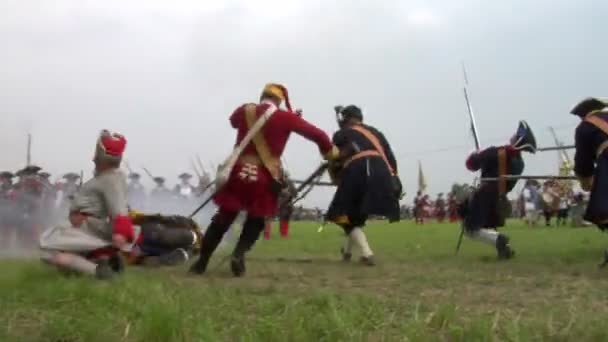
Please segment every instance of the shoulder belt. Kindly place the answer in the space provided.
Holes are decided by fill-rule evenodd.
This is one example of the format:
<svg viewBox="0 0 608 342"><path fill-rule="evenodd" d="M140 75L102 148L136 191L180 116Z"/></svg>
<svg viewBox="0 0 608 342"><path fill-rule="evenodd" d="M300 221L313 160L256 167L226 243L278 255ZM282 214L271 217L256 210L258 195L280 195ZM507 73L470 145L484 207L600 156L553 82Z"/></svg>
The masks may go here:
<svg viewBox="0 0 608 342"><path fill-rule="evenodd" d="M498 191L500 196L506 194L507 182L506 178L500 178L502 176L507 175L508 170L507 169L507 150L503 147L498 149L497 154L498 152L498 174L499 178L498 182Z"/></svg>
<svg viewBox="0 0 608 342"><path fill-rule="evenodd" d="M259 157L264 166L275 180L279 180L281 177L281 163L280 159L272 154L265 138L263 134L263 130L260 130L253 136L252 141ZM245 117L248 129L252 129L255 123L258 119L256 113L257 106L254 104L250 104L245 107Z"/></svg>
<svg viewBox="0 0 608 342"><path fill-rule="evenodd" d="M354 160L359 159L364 157L375 156L380 156L384 161L387 167L393 176L395 175L395 171L389 162L387 158L383 147L378 138L371 132L367 129L360 125L355 125L350 128L362 134L374 147L375 151L363 151L356 154L348 160L345 164L345 166Z"/></svg>
<svg viewBox="0 0 608 342"><path fill-rule="evenodd" d="M592 114L587 116L584 120L584 121L589 123L599 129L608 136L608 122L597 116ZM599 146L596 152L596 157L599 157L608 147L608 139L607 139Z"/></svg>

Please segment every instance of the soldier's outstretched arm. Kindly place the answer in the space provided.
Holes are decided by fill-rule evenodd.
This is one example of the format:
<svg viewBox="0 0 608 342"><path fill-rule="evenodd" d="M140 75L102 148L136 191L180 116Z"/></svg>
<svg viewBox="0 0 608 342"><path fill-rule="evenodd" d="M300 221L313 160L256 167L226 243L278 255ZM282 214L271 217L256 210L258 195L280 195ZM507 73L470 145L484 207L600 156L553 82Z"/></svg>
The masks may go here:
<svg viewBox="0 0 608 342"><path fill-rule="evenodd" d="M332 160L337 158L339 154L339 150L334 145L327 134L319 128L308 122L298 115L290 114L285 115L290 130L307 139L316 143L320 152L324 157L325 159Z"/></svg>

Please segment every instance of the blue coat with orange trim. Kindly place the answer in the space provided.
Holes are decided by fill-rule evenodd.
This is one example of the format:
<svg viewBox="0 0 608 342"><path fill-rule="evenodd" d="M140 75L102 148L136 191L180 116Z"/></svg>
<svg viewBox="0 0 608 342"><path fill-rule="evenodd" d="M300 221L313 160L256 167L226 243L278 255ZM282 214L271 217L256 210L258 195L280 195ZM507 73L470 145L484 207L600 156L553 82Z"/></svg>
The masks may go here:
<svg viewBox="0 0 608 342"><path fill-rule="evenodd" d="M482 228L495 228L504 226L505 221L506 207L508 203L506 196L514 187L517 181L513 180L503 182L502 189L499 181L488 181L482 182L478 189L473 193L466 209L460 213L464 218L464 223L467 230L476 230ZM521 156L521 152L508 145L497 147L489 147L481 151L472 153L466 160L466 167L471 171L476 171L481 170L481 178L490 178L497 177L502 174L521 175L524 169L524 162ZM502 170L499 168L501 163L504 165ZM505 159L500 163L500 158Z"/></svg>
<svg viewBox="0 0 608 342"><path fill-rule="evenodd" d="M574 170L576 174L581 180L581 185L586 191L591 191L589 201L584 219L596 224L602 229L608 228L608 153L606 147L600 147L608 142L608 135L599 128L591 123L583 120L576 129L575 138L576 151L574 161L575 161ZM592 114L608 123L608 113L602 112L603 113Z"/></svg>

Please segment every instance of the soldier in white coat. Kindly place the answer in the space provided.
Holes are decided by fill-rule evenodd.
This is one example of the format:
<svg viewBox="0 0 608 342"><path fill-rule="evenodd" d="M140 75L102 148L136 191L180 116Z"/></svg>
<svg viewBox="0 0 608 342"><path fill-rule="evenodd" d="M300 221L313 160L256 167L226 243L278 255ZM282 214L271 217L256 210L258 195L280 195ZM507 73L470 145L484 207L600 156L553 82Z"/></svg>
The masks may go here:
<svg viewBox="0 0 608 342"><path fill-rule="evenodd" d="M50 228L43 233L40 238L40 247L44 252L42 259L47 263L56 266L62 270L93 275L100 279L106 279L111 278L123 269L118 250L127 246L134 238L134 228L128 213L127 187L126 176L119 168L126 145L126 140L122 135L103 130L98 139L94 156L95 170L94 178L88 181L74 194L69 213L69 221L61 225Z"/></svg>

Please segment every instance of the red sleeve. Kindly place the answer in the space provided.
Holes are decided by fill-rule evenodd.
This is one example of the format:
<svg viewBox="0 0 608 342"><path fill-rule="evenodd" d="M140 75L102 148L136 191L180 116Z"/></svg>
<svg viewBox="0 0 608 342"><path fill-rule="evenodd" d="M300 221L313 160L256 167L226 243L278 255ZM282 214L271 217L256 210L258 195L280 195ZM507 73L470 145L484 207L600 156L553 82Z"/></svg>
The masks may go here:
<svg viewBox="0 0 608 342"><path fill-rule="evenodd" d="M243 112L243 106L241 106L236 109L235 110L230 117L230 122L232 127L234 128L238 128L241 124Z"/></svg>
<svg viewBox="0 0 608 342"><path fill-rule="evenodd" d="M291 113L284 115L287 119L290 130L307 139L314 142L318 145L320 152L324 155L328 153L332 149L333 145L328 135L320 129L306 121L300 116Z"/></svg>
<svg viewBox="0 0 608 342"><path fill-rule="evenodd" d="M119 215L114 219L113 224L113 234L121 235L125 237L128 242L132 242L134 238L134 228L130 217L125 215Z"/></svg>

